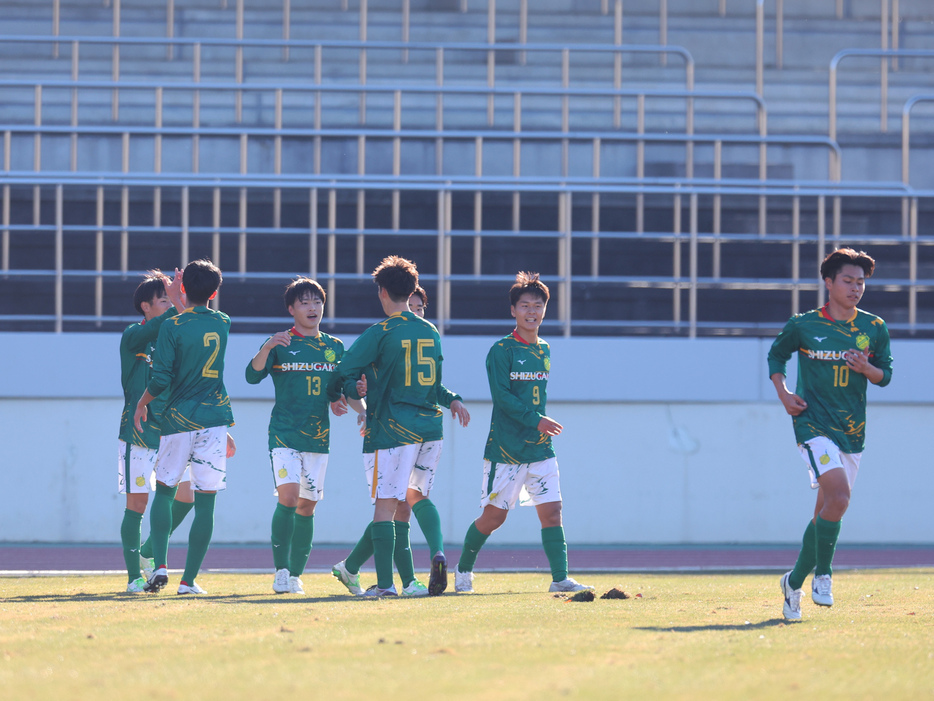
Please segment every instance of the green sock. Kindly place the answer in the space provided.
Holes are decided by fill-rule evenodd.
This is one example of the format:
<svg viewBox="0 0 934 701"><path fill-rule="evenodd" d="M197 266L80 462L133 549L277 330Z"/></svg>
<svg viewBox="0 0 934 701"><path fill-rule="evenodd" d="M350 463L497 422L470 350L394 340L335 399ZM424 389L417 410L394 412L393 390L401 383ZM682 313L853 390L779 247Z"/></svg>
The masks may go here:
<svg viewBox="0 0 934 701"><path fill-rule="evenodd" d="M176 530L193 507L193 502L185 502L175 499L172 503L172 509L171 513L172 523L170 535ZM140 547L140 555L145 558L154 558L151 537Z"/></svg>
<svg viewBox="0 0 934 701"><path fill-rule="evenodd" d="M439 552L444 553L440 516L434 504L427 498L418 501L411 509L428 544L430 556L432 557Z"/></svg>
<svg viewBox="0 0 934 701"><path fill-rule="evenodd" d="M393 558L402 583L403 587L408 586L411 582L415 580L414 565L410 541L410 527L409 523L400 521L393 521L395 537Z"/></svg>
<svg viewBox="0 0 934 701"><path fill-rule="evenodd" d="M345 565L348 571L352 574L357 574L362 566L368 559L374 555L374 548L372 540L372 530L373 522L370 522L366 528L362 536L346 559L345 560Z"/></svg>
<svg viewBox="0 0 934 701"><path fill-rule="evenodd" d="M126 507L120 531L124 557L127 569L128 581L132 582L140 577L140 563L139 559L141 524L143 514Z"/></svg>
<svg viewBox="0 0 934 701"><path fill-rule="evenodd" d="M169 487L157 483L155 493L150 510L150 539L152 543L153 556L157 568L167 566L167 558L168 542L172 524L172 504L178 487Z"/></svg>
<svg viewBox="0 0 934 701"><path fill-rule="evenodd" d="M289 567L291 576L300 577L303 572L308 560L312 547L314 527L314 515L305 516L296 514L294 521L294 528L291 541Z"/></svg>
<svg viewBox="0 0 934 701"><path fill-rule="evenodd" d="M795 590L800 589L807 577L815 567L817 558L816 551L817 547L815 522L809 521L802 540L802 547L800 551L795 565L789 577L788 583Z"/></svg>
<svg viewBox="0 0 934 701"><path fill-rule="evenodd" d="M374 552L374 560L377 576L377 584L380 589L387 589L393 585L393 559L395 539L395 527L392 521L372 522L372 540Z"/></svg>
<svg viewBox="0 0 934 701"><path fill-rule="evenodd" d="M489 536L480 532L476 527L475 522L472 522L466 533L461 555L456 569L461 572L469 572L473 570L479 551L483 547Z"/></svg>
<svg viewBox="0 0 934 701"><path fill-rule="evenodd" d="M816 520L816 575L832 575L832 565L835 549L841 526L841 522L827 521L818 516Z"/></svg>
<svg viewBox="0 0 934 701"><path fill-rule="evenodd" d="M568 577L568 570L567 547L563 526L542 528L541 534L543 546L552 572L553 581L560 582Z"/></svg>
<svg viewBox="0 0 934 701"><path fill-rule="evenodd" d="M271 538L274 566L277 571L288 567L289 557L289 551L294 529L296 507L287 507L278 502L272 518Z"/></svg>
<svg viewBox="0 0 934 701"><path fill-rule="evenodd" d="M209 547L213 533L214 523L214 512L216 493L207 493L195 492L195 514L189 534L188 547L185 569L181 580L187 584L193 584Z"/></svg>

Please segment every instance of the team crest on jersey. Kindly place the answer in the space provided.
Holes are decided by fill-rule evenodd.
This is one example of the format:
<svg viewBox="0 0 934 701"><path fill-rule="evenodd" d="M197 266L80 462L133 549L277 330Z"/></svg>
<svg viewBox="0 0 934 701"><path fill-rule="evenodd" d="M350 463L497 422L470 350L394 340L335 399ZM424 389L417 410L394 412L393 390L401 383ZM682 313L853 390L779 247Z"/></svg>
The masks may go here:
<svg viewBox="0 0 934 701"><path fill-rule="evenodd" d="M859 350L864 351L868 349L870 344L870 338L864 333L862 333L857 336L856 341L856 345Z"/></svg>
<svg viewBox="0 0 934 701"><path fill-rule="evenodd" d="M324 354L325 359L329 362L334 362L336 359L336 355L333 349L327 349Z"/></svg>
<svg viewBox="0 0 934 701"><path fill-rule="evenodd" d="M545 356L544 361L544 367L546 371L550 372L550 358Z"/></svg>

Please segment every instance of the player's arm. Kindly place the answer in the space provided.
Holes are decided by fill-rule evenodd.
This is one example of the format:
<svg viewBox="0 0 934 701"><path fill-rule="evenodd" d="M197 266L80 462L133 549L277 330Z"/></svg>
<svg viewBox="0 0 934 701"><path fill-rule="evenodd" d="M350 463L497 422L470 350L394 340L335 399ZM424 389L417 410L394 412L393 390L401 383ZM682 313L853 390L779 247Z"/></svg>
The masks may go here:
<svg viewBox="0 0 934 701"><path fill-rule="evenodd" d="M370 328L360 336L351 346L341 360L335 373L340 393L349 399L361 399L363 395L360 392L361 385L359 384L367 369L376 360L378 353L378 341Z"/></svg>
<svg viewBox="0 0 934 701"><path fill-rule="evenodd" d="M470 416L469 412L463 403L462 397L452 392L441 383L443 357L439 355L437 362L436 391L438 398L438 403L442 406L451 410L452 414L458 421L462 427L468 426L470 420Z"/></svg>
<svg viewBox="0 0 934 701"><path fill-rule="evenodd" d="M509 380L510 366L510 352L499 344L495 344L487 355L487 373L493 404L511 418L526 426L537 429L541 421L545 416L526 404L512 393Z"/></svg>
<svg viewBox="0 0 934 701"><path fill-rule="evenodd" d="M880 319L881 329L871 354L868 349L864 351L851 351L848 355L847 364L850 370L864 374L871 383L884 387L890 383L892 375L892 358L890 348L890 339L887 327Z"/></svg>
<svg viewBox="0 0 934 701"><path fill-rule="evenodd" d="M186 300L181 290L183 275L182 271L176 268L173 278L167 280L164 284L166 292L175 309L179 313L183 312L186 307Z"/></svg>
<svg viewBox="0 0 934 701"><path fill-rule="evenodd" d="M807 404L803 399L788 389L785 383L787 362L798 345L797 326L793 317L786 324L783 330L772 344L767 358L770 379L775 387L778 398L789 415L796 416L800 414L807 408Z"/></svg>
<svg viewBox="0 0 934 701"><path fill-rule="evenodd" d="M291 336L288 331L283 331L275 334L265 341L261 347L251 360L246 369L246 379L249 384L257 384L269 374L272 365L275 359L275 354L271 352L278 346L287 347L291 342Z"/></svg>

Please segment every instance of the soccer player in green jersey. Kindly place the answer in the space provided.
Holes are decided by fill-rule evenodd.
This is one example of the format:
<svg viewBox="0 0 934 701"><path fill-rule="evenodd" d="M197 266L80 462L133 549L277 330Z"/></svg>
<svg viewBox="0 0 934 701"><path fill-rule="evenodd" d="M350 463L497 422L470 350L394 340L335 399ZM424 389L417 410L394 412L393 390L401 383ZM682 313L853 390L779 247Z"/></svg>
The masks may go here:
<svg viewBox="0 0 934 701"><path fill-rule="evenodd" d="M440 408L442 359L440 336L434 326L409 310L408 301L418 284L418 272L412 261L390 255L373 272L382 308L387 318L366 330L353 344L340 363L336 383L349 398L360 398L357 381L367 374L366 430L364 440L364 462L375 514L355 552L371 541L378 582L364 593L359 585L359 572L349 568L344 560L331 571L352 593L372 596L397 595L393 580L393 564L397 527L394 518L398 507L413 493L426 498L432 486L442 446L442 413ZM415 579L413 573L400 572L403 596L426 596L430 590ZM459 400L452 403L452 410L460 419L463 407ZM440 541L440 519L436 519L438 533L428 537Z"/></svg>
<svg viewBox="0 0 934 701"><path fill-rule="evenodd" d="M118 492L126 495L126 507L121 527L121 539L128 577L127 593L142 593L147 580L141 575L141 521L147 505L160 437L157 421L148 422L141 430L137 430L131 419L137 400L148 384L151 373L151 361L159 330L163 323L184 309L180 290L181 274L178 270L171 280L157 269L146 274L134 293L134 307L143 317L142 322L131 324L123 333L120 346L121 376L124 398L118 441ZM154 419L158 418L164 402L159 402L153 407Z"/></svg>
<svg viewBox="0 0 934 701"><path fill-rule="evenodd" d="M312 547L315 506L324 498L324 483L329 451L329 425L328 404L337 416L345 414L348 408L342 398L331 403L328 397L329 380L344 353L343 341L318 330L326 301L326 292L316 281L301 276L287 286L284 297L286 307L294 320L293 328L275 334L266 340L246 368L246 381L255 385L268 375L272 375L276 398L269 425L269 450L278 503L273 516L271 537L275 574L272 589L277 593L304 593L301 577ZM365 406L360 400L350 400L351 405L358 414L365 411Z"/></svg>
<svg viewBox="0 0 934 701"><path fill-rule="evenodd" d="M149 403L164 392L169 394L160 420L161 438L156 465L157 487L150 514L151 532L156 569L147 584L148 591L160 591L168 582L166 563L169 533L171 528L171 507L179 481L189 463L194 499L195 516L190 531L185 569L178 590L179 594L205 594L195 580L213 535L215 494L226 487L226 463L229 444L226 427L233 424L233 417L223 379L224 361L230 323L228 315L207 308L222 282L221 270L207 259L188 263L183 273L182 290L191 306L160 328L153 358L152 376L136 407L134 422L139 431L147 417Z"/></svg>
<svg viewBox="0 0 934 701"><path fill-rule="evenodd" d="M396 509L393 521L395 532L394 562L404 584L415 580L414 565L410 541L410 521L413 512L426 539L431 556L429 580L427 591L430 596L441 595L447 588L448 582L446 557L444 553L440 516L427 491L423 492L410 488L407 492L405 501L400 501ZM352 593L358 594L363 592L359 585L359 569L373 554L373 543L370 532L366 532L345 560L335 565L332 573L345 584ZM451 409L453 415L464 428L469 424L470 416L460 397L441 384L439 394L439 406ZM408 299L409 309L420 318L424 318L428 303L427 292L419 285ZM409 588L423 594L419 584ZM366 421L362 421L364 438ZM371 458L366 455L365 462Z"/></svg>
<svg viewBox="0 0 934 701"><path fill-rule="evenodd" d="M546 414L547 383L551 367L549 345L537 335L551 294L537 273L519 272L509 294L512 315L516 320L516 328L511 334L496 342L487 355L486 366L493 404L490 430L485 451L481 502L482 514L469 526L455 576L455 592L473 592L473 569L479 552L489 536L505 522L509 510L518 505L535 505L542 527L542 541L552 574L551 592L573 592L594 588L579 583L568 576L567 546L562 521L562 505L557 461L551 438L559 435L564 427Z"/></svg>
<svg viewBox="0 0 934 701"><path fill-rule="evenodd" d="M810 475L811 487L817 490L814 518L808 522L796 565L779 580L784 598L783 612L786 619L801 619L802 584L813 569L812 600L820 606L832 606L832 561L843 515L846 511L864 447L867 382L885 387L890 381L892 374L889 333L883 319L856 308L876 264L868 254L842 247L826 256L820 266L820 274L828 293L828 301L823 307L792 317L772 345L768 357L769 373L783 407L792 416L796 441ZM794 353L798 359L797 384L794 394L785 385L785 365Z"/></svg>

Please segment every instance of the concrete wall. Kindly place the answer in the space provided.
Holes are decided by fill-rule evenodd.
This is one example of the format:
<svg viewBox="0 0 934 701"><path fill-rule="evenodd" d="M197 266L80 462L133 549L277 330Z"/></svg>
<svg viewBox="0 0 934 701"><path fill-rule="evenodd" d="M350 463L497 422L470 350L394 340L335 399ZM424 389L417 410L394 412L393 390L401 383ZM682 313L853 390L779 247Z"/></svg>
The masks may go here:
<svg viewBox="0 0 934 701"><path fill-rule="evenodd" d="M784 413L765 374L768 340L552 339L553 371L549 389L549 414L565 425L556 443L561 468L567 536L572 543L795 542L811 510L814 498L794 443L790 420ZM116 436L121 407L117 334L0 334L0 490L6 502L0 512L0 541L116 542L125 499L116 493ZM934 382L928 365L934 346L929 340L893 342L897 370L889 388L870 388L869 446L845 528L848 542L934 543L928 500L934 486L926 432L934 422ZM226 376L237 424L232 430L240 449L228 468L228 490L218 498L215 542L267 541L274 502L266 448L266 429L273 396L271 381L252 387L243 380L243 368L265 337L234 334L228 347ZM473 419L467 430L446 419L444 455L432 499L438 504L447 541L458 542L478 510L482 452L491 410L482 359L494 338L445 338L445 384L464 395ZM316 543L354 541L372 514L361 465L360 441L350 416L332 421L332 448L325 498L316 513ZM501 543L537 543L540 531L533 509L520 509L494 538Z"/></svg>

